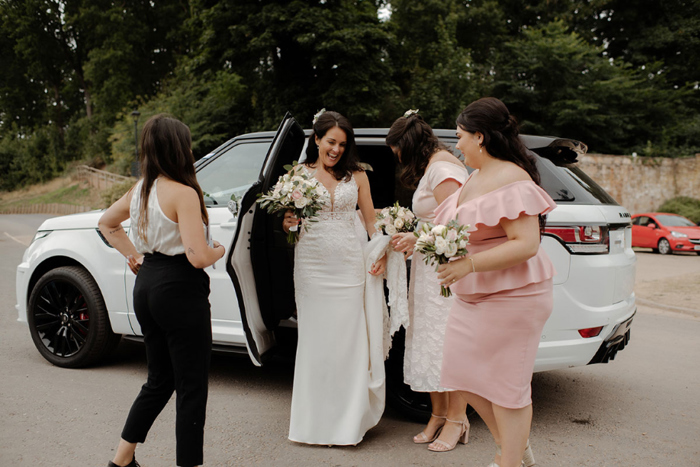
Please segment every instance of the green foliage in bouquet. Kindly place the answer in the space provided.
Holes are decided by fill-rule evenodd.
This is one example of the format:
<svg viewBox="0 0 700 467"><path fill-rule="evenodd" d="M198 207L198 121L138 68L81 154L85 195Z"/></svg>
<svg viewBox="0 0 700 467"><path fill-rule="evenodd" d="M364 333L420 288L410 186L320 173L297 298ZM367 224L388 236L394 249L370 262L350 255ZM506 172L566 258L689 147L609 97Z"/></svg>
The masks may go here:
<svg viewBox="0 0 700 467"><path fill-rule="evenodd" d="M426 264L436 264L436 270L439 265L448 263L453 258L457 258L467 254L467 246L469 242L469 225L460 225L457 220L452 220L445 225L434 225L430 223L426 223L418 230L413 233L418 239L416 243L415 250L421 253L425 256L424 260ZM451 292L449 288L441 285L441 295L445 297L451 296Z"/></svg>
<svg viewBox="0 0 700 467"><path fill-rule="evenodd" d="M266 209L268 213L276 213L280 215L291 210L295 216L301 220L301 225L308 231L310 222L316 222L315 216L324 204L323 191L318 181L303 170L296 170L298 162L294 161L292 165L283 166L288 172L280 177L274 187L266 194L258 193L258 202L261 208ZM299 238L298 226L294 226L288 234L287 239L290 244L295 244Z"/></svg>

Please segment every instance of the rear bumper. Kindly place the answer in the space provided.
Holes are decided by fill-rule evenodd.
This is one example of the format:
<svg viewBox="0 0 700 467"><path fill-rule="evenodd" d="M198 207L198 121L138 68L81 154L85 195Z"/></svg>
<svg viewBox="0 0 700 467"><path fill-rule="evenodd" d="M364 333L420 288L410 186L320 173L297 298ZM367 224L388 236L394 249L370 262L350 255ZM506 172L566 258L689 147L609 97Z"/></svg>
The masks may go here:
<svg viewBox="0 0 700 467"><path fill-rule="evenodd" d="M606 363L610 360L614 360L617 353L625 348L630 339L630 329L636 310L635 308L634 314L621 323L617 324L607 338L603 342L594 356L588 364L602 363Z"/></svg>
<svg viewBox="0 0 700 467"><path fill-rule="evenodd" d="M629 326L622 326L636 314L636 307L634 293L628 299L610 306L590 309L586 307L576 306L575 302L566 303L566 307L560 304L560 309L575 311L574 316L560 312L562 320L553 314L543 331L543 339L539 345L534 372L557 370L587 365L591 363L595 363L601 348L606 348L618 331ZM604 328L599 336L588 338L582 338L577 330L604 325ZM620 351L621 347L617 346L614 351ZM555 310L557 308L555 299Z"/></svg>

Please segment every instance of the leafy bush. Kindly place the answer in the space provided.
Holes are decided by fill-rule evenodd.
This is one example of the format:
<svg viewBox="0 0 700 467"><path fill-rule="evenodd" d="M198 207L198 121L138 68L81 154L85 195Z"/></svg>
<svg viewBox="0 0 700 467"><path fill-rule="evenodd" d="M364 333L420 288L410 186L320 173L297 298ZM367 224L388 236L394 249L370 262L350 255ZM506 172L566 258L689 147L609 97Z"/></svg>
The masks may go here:
<svg viewBox="0 0 700 467"><path fill-rule="evenodd" d="M677 196L666 201L659 207L658 211L678 214L686 217L696 224L700 224L700 199L693 198L685 196Z"/></svg>
<svg viewBox="0 0 700 467"><path fill-rule="evenodd" d="M192 134L192 151L197 160L228 139L246 131L245 120L246 108L244 102L247 87L242 84L240 77L224 70L200 78L183 70L179 76L180 81L171 80L167 82L164 90L151 99L140 103L137 107L141 114L138 123L139 134L145 122L154 114L165 113L173 116L189 126ZM135 141L133 119L126 110L119 115L112 129L110 138L112 161L111 170L124 175L129 175L131 164L135 159L134 148Z"/></svg>
<svg viewBox="0 0 700 467"><path fill-rule="evenodd" d="M108 207L123 196L134 184L136 182L133 180L126 180L119 183L115 183L112 187L102 192L101 195L104 207Z"/></svg>

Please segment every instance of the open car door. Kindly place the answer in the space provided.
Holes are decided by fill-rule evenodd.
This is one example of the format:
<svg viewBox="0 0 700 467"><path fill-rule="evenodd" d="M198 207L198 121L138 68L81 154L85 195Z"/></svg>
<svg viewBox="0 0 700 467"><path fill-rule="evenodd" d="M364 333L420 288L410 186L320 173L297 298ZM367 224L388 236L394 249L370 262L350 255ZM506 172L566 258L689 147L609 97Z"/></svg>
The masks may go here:
<svg viewBox="0 0 700 467"><path fill-rule="evenodd" d="M281 320L291 317L295 310L293 274L293 246L287 243L285 233L282 229L282 216L267 214L256 202L258 194L267 192L285 171L283 167L299 159L305 138L304 131L288 112L280 125L263 164L258 181L251 186L241 201L237 229L229 253L227 269L236 290L249 355L255 365L260 366L275 346L274 332Z"/></svg>

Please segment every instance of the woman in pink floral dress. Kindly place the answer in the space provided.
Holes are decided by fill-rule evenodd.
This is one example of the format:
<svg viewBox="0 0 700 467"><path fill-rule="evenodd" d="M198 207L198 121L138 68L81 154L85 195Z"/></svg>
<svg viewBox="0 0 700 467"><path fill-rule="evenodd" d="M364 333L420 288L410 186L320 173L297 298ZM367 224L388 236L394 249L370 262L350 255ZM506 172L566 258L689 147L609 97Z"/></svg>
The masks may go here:
<svg viewBox="0 0 700 467"><path fill-rule="evenodd" d="M409 287L409 311L410 323L406 331L404 362L404 380L413 391L430 393L432 409L431 417L425 429L412 438L415 444L433 443L446 421L449 393L440 383L443 344L446 322L452 299L440 296L440 287L434 266L425 264L421 253L414 252L411 268L411 277ZM408 111L407 115L396 120L389 131L386 141L397 156L403 169L400 179L403 185L410 189L415 189L411 208L419 220L419 226L426 222L434 222L434 211L438 205L462 186L468 175L465 165L440 143L429 125L416 112ZM400 233L393 236L392 243L397 251L412 252L417 238L412 233Z"/></svg>

